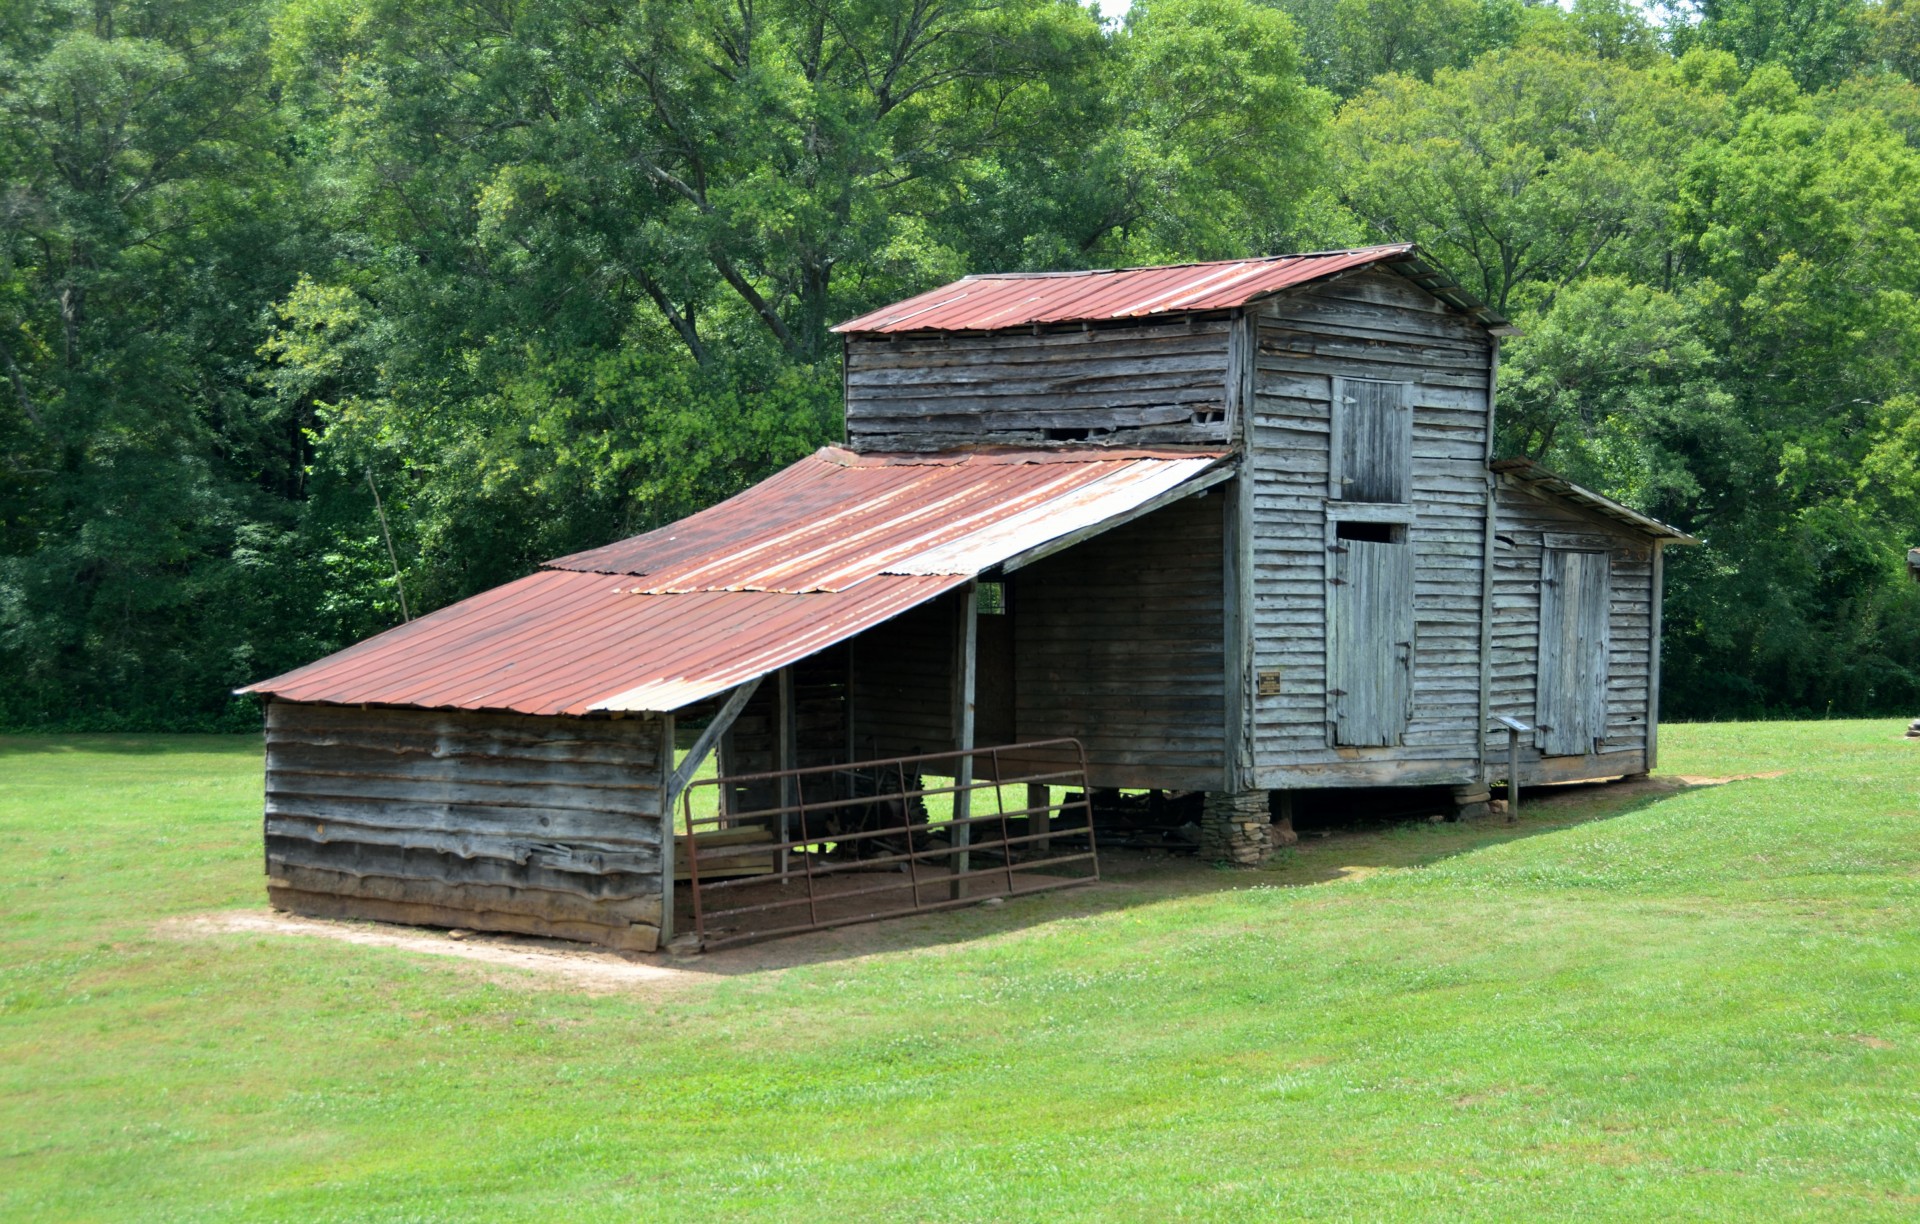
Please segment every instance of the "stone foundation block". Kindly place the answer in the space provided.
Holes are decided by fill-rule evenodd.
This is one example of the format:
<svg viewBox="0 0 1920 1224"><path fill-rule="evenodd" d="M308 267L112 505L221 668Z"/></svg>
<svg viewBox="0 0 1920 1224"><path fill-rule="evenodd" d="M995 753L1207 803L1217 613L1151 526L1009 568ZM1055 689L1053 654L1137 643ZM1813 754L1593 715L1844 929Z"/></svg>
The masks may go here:
<svg viewBox="0 0 1920 1224"><path fill-rule="evenodd" d="M1273 847L1268 793L1264 789L1233 792L1207 792L1202 812L1200 854L1203 859L1255 867L1269 858Z"/></svg>

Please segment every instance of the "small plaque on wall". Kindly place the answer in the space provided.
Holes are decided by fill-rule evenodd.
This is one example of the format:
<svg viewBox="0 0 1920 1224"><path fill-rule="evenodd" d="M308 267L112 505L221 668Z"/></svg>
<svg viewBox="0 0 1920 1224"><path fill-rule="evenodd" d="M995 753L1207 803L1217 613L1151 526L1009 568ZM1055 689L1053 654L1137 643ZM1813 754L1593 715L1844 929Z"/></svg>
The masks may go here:
<svg viewBox="0 0 1920 1224"><path fill-rule="evenodd" d="M1256 692L1258 697L1268 697L1282 695L1282 669L1276 668L1258 669Z"/></svg>

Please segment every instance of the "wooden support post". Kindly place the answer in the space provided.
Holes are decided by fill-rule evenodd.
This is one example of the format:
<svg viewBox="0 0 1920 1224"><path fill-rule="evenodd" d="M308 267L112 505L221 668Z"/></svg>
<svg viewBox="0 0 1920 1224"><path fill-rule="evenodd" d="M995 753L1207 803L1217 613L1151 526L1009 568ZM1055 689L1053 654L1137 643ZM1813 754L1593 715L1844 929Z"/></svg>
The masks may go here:
<svg viewBox="0 0 1920 1224"><path fill-rule="evenodd" d="M1278 810L1274 817L1270 838L1271 842L1274 846L1288 846L1296 844L1299 839L1293 825L1294 811L1293 793L1289 790L1276 791Z"/></svg>
<svg viewBox="0 0 1920 1224"><path fill-rule="evenodd" d="M1051 817L1051 787L1043 783L1027 783L1026 787L1025 806L1031 809L1044 809L1031 812L1028 818L1028 833L1037 836L1039 840L1028 843L1031 852L1037 856L1044 856L1048 851L1050 839Z"/></svg>
<svg viewBox="0 0 1920 1224"><path fill-rule="evenodd" d="M658 932L658 947L665 949L674 936L675 878L676 865L675 858L678 802L679 794L671 784L674 774L675 736L675 717L670 714L663 716L660 765L662 809L660 834L661 908Z"/></svg>
<svg viewBox="0 0 1920 1224"><path fill-rule="evenodd" d="M790 770L797 766L797 743L794 683L792 668L787 666L778 672L775 724L776 770ZM787 775L781 777L779 785L779 804L782 809L779 821L778 840L783 843L791 839L791 810L797 806L799 781L795 776ZM789 871L790 851L784 848L779 851L777 867L783 888L790 883L784 876Z"/></svg>
<svg viewBox="0 0 1920 1224"><path fill-rule="evenodd" d="M978 600L977 583L971 581L964 587L956 625L953 697L953 722L956 749L959 754L955 768L955 792L952 798L952 814L955 824L950 827L950 839L954 849L951 859L951 900L961 900L965 891L964 875L970 868L971 827L963 823L970 815L970 789L973 779L973 762L971 754L974 744L977 659L977 622Z"/></svg>
<svg viewBox="0 0 1920 1224"><path fill-rule="evenodd" d="M689 783L713 748L730 729L759 685L761 679L757 677L735 688L692 746L685 760L672 770L668 789L670 802L676 800Z"/></svg>

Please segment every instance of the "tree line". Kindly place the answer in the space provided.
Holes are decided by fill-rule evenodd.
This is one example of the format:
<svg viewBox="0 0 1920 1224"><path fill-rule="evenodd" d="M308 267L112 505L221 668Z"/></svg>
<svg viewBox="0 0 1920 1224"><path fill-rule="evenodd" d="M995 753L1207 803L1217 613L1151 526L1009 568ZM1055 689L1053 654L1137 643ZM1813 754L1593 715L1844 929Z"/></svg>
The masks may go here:
<svg viewBox="0 0 1920 1224"><path fill-rule="evenodd" d="M543 559L652 527L728 496L839 434L840 377L831 323L970 271L1098 267L1414 240L1525 331L1503 354L1500 443L1707 540L1670 557L1663 703L1669 717L1746 717L1920 710L1920 593L1902 559L1920 537L1920 11L1903 0L1716 0L1650 13L1614 0L1139 0L1120 23L1063 0L15 0L0 11L0 726L183 727L253 725L229 690L398 622L525 572Z"/></svg>

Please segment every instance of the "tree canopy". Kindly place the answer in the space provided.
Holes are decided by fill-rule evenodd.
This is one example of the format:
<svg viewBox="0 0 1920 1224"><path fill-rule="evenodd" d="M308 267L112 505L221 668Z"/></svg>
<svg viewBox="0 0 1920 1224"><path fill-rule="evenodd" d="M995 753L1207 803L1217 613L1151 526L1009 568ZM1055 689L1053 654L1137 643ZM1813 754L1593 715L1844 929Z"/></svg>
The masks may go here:
<svg viewBox="0 0 1920 1224"><path fill-rule="evenodd" d="M1920 704L1920 594L1901 558L1920 538L1920 151L1920 22L1901 0L1721 0L1647 14L1619 0L1140 0L1119 23L1067 0L147 0L20 0L0 12L0 725L235 726L252 716L228 691L397 621L524 572L539 560L669 521L741 488L840 433L837 320L971 271L1094 267L1413 239L1521 327L1501 373L1502 450L1531 456L1707 539L1671 562L1665 709L1679 716L1888 711Z"/></svg>

